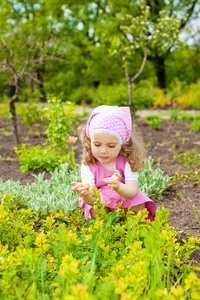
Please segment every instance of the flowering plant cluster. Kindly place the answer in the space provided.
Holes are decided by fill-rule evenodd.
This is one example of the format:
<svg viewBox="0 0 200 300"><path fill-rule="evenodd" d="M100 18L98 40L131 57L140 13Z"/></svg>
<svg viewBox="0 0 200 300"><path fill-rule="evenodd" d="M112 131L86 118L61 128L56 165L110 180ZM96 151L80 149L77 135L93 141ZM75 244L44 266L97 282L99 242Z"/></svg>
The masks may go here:
<svg viewBox="0 0 200 300"><path fill-rule="evenodd" d="M200 292L200 281L194 272L189 260L190 256L199 242L197 238L191 237L182 244L177 243L178 235L171 227L167 219L169 212L162 208L157 214L155 222L146 221L147 213L146 209L136 215L129 211L123 221L119 222L121 211L101 215L95 220L89 220L85 221L82 212L68 214L51 212L45 219L41 219L39 227L34 221L34 212L24 209L12 204L12 196L6 194L0 196L2 203L0 207L0 232L1 236L0 257L0 289L1 299L75 299L104 299L108 300L129 299L157 300L176 299L197 299ZM96 208L98 212L98 191L94 190L93 196L97 199Z"/></svg>

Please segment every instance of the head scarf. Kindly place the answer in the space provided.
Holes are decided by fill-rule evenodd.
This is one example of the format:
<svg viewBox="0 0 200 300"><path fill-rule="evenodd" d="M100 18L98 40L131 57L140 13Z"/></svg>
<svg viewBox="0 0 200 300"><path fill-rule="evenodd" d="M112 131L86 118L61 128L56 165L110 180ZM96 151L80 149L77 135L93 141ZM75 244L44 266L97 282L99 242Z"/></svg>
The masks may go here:
<svg viewBox="0 0 200 300"><path fill-rule="evenodd" d="M120 144L122 144L128 141L131 135L131 127L132 129L131 118L130 109L129 107L125 107L111 106L102 105L94 109L87 123L86 130L86 135L91 139L92 134L95 132L101 132L111 134L115 136L119 139Z"/></svg>

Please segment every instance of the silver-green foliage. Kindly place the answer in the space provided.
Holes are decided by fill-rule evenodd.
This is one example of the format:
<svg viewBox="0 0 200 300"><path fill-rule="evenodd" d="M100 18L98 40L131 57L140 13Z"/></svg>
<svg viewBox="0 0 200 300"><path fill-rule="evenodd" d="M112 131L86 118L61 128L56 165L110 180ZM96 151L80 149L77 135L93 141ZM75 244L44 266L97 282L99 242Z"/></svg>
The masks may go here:
<svg viewBox="0 0 200 300"><path fill-rule="evenodd" d="M27 207L32 209L35 212L36 216L45 216L49 214L49 212L53 210L58 211L62 210L68 213L76 209L80 209L79 202L77 193L72 192L71 185L71 181L80 181L80 174L78 170L73 170L68 173L68 163L62 165L58 168L56 168L54 172L50 172L52 176L49 180L43 180L45 172L37 176L33 175L37 180L33 183L25 186L21 186L19 182L14 182L11 180L6 181L4 184L0 178L0 194L4 194L6 192L16 196L13 201L22 203L23 201Z"/></svg>
<svg viewBox="0 0 200 300"><path fill-rule="evenodd" d="M148 157L147 161L146 159L146 164L144 168L139 175L139 185L138 185L142 192L143 192L148 196L153 199L161 199L163 193L168 187L172 185L171 179L168 175L164 176L164 171L160 170L162 169L157 168L158 165L152 166L154 160L150 157Z"/></svg>
<svg viewBox="0 0 200 300"><path fill-rule="evenodd" d="M37 176L33 175L37 180L33 183L25 186L21 185L19 181L15 182L8 180L4 184L0 178L0 194L9 193L16 196L13 199L13 203L24 203L27 208L31 208L37 217L47 216L52 210L58 211L63 210L67 214L75 210L80 209L78 193L72 192L71 185L72 181L81 181L79 169L77 170L68 171L68 163L62 165L58 168L56 168L54 172L50 172L52 176L49 180L44 180L44 176L45 172ZM169 176L163 176L164 171L160 170L157 166L152 167L153 159L149 156L145 167L139 175L139 188L152 199L160 199L164 190L166 190L171 184Z"/></svg>

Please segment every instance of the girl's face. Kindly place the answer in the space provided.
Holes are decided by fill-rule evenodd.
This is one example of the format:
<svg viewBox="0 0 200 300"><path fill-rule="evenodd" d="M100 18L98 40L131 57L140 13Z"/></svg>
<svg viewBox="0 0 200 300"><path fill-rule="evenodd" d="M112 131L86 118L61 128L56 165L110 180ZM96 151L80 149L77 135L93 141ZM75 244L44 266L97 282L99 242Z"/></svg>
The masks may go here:
<svg viewBox="0 0 200 300"><path fill-rule="evenodd" d="M117 156L118 156L121 149L121 145L119 142L118 138L111 134L96 132L92 134L91 141L91 150L94 157L98 160L104 165L109 164L109 165L113 163L113 165L115 164Z"/></svg>

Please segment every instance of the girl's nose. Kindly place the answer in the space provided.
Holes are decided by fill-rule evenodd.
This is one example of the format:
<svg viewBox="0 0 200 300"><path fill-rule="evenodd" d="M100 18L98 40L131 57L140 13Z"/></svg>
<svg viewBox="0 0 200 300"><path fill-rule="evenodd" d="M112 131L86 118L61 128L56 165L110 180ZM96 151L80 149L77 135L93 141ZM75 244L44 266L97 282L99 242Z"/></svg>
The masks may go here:
<svg viewBox="0 0 200 300"><path fill-rule="evenodd" d="M107 152L106 147L101 147L101 150L100 151L102 154Z"/></svg>

